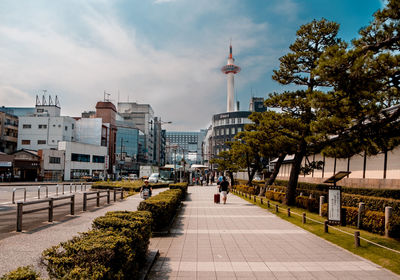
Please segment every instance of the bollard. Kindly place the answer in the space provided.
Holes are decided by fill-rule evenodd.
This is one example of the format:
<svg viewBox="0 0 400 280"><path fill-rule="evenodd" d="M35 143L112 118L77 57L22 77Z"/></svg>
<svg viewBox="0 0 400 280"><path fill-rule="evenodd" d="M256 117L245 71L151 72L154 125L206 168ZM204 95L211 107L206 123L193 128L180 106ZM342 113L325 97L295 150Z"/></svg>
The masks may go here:
<svg viewBox="0 0 400 280"><path fill-rule="evenodd" d="M76 194L77 190L77 185L75 183L74 187L74 191Z"/></svg>
<svg viewBox="0 0 400 280"><path fill-rule="evenodd" d="M261 198L260 201L261 205L263 205L263 198Z"/></svg>
<svg viewBox="0 0 400 280"><path fill-rule="evenodd" d="M53 222L53 207L54 205L53 198L50 198L49 202L48 217L48 222Z"/></svg>
<svg viewBox="0 0 400 280"><path fill-rule="evenodd" d="M110 204L110 191L108 188L107 193L107 204Z"/></svg>
<svg viewBox="0 0 400 280"><path fill-rule="evenodd" d="M81 191L83 191L83 183L80 184L81 188Z"/></svg>
<svg viewBox="0 0 400 280"><path fill-rule="evenodd" d="M324 221L324 232L327 233L328 233L328 221L326 221L328 220Z"/></svg>
<svg viewBox="0 0 400 280"><path fill-rule="evenodd" d="M72 193L72 183L70 183L70 193Z"/></svg>
<svg viewBox="0 0 400 280"><path fill-rule="evenodd" d="M270 201L268 199L267 203L267 207L270 208Z"/></svg>
<svg viewBox="0 0 400 280"><path fill-rule="evenodd" d="M57 183L56 188L56 196L58 196L59 183L58 185Z"/></svg>
<svg viewBox="0 0 400 280"><path fill-rule="evenodd" d="M279 206L277 205L275 205L275 210L277 214L279 211Z"/></svg>
<svg viewBox="0 0 400 280"><path fill-rule="evenodd" d="M85 192L83 195L83 211L86 211L87 209L87 195Z"/></svg>
<svg viewBox="0 0 400 280"><path fill-rule="evenodd" d="M385 236L388 237L389 237L389 231L390 221L392 214L392 207L388 206L386 206L385 209Z"/></svg>
<svg viewBox="0 0 400 280"><path fill-rule="evenodd" d="M290 210L291 212L290 208L287 208L287 216L290 217L291 215Z"/></svg>
<svg viewBox="0 0 400 280"><path fill-rule="evenodd" d="M74 215L75 211L74 212L75 206L75 196L74 194L71 198L70 213L72 215Z"/></svg>
<svg viewBox="0 0 400 280"><path fill-rule="evenodd" d="M306 214L307 213L303 212L302 217L302 223L305 224L306 222Z"/></svg>
<svg viewBox="0 0 400 280"><path fill-rule="evenodd" d="M100 207L100 191L97 191L96 204L97 207Z"/></svg>
<svg viewBox="0 0 400 280"><path fill-rule="evenodd" d="M362 217L365 210L365 203L361 202L360 201L358 211L357 224L357 228L360 229L362 228Z"/></svg>
<svg viewBox="0 0 400 280"><path fill-rule="evenodd" d="M340 220L341 226L346 226L347 222L346 219L347 215L346 208L342 207L341 210L341 222Z"/></svg>
<svg viewBox="0 0 400 280"><path fill-rule="evenodd" d="M123 194L123 188L121 188L121 193L120 198L122 201L124 197Z"/></svg>
<svg viewBox="0 0 400 280"><path fill-rule="evenodd" d="M355 231L354 234L355 247L360 247L360 233L359 231Z"/></svg>
<svg viewBox="0 0 400 280"><path fill-rule="evenodd" d="M114 187L113 194L113 199L115 203L116 201L117 191Z"/></svg>
<svg viewBox="0 0 400 280"><path fill-rule="evenodd" d="M17 202L17 232L21 232L22 230L22 224L23 208L23 203L21 202Z"/></svg>
<svg viewBox="0 0 400 280"><path fill-rule="evenodd" d="M319 216L322 216L322 205L324 204L325 198L324 196L320 196L319 207Z"/></svg>

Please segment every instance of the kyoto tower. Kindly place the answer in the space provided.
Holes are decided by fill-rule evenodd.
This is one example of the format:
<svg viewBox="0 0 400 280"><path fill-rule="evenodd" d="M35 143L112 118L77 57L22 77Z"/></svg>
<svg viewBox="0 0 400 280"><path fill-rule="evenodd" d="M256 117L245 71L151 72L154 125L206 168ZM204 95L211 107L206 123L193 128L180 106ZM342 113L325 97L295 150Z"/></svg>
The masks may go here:
<svg viewBox="0 0 400 280"><path fill-rule="evenodd" d="M222 72L227 75L227 112L233 112L234 110L234 74L238 73L241 70L239 66L234 65L234 59L232 55L232 46L230 43L230 53L228 58L227 65L223 66L221 69Z"/></svg>

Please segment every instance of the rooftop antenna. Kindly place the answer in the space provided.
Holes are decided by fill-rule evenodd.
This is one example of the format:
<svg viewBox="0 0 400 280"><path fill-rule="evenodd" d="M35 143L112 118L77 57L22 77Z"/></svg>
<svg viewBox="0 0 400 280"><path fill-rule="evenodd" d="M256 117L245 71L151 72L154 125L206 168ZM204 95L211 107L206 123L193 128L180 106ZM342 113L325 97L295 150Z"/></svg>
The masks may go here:
<svg viewBox="0 0 400 280"><path fill-rule="evenodd" d="M45 93L46 95L47 90L43 90L42 102L42 106L45 106L46 104Z"/></svg>
<svg viewBox="0 0 400 280"><path fill-rule="evenodd" d="M57 94L55 97L55 106L61 107L60 106L59 100Z"/></svg>
<svg viewBox="0 0 400 280"><path fill-rule="evenodd" d="M118 88L118 96L117 103L119 103L120 99L120 90Z"/></svg>
<svg viewBox="0 0 400 280"><path fill-rule="evenodd" d="M104 89L104 102L108 102L111 100L109 98L111 94L107 93Z"/></svg>
<svg viewBox="0 0 400 280"><path fill-rule="evenodd" d="M49 101L48 105L51 106L53 105L53 101L51 97L51 95L49 95Z"/></svg>

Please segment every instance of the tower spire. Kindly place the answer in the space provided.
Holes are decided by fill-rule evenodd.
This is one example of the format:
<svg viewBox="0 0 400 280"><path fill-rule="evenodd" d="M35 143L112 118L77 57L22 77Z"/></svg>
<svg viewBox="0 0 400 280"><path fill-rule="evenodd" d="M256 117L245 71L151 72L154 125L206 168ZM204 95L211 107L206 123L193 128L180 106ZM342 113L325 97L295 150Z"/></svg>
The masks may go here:
<svg viewBox="0 0 400 280"><path fill-rule="evenodd" d="M234 65L234 60L232 52L232 44L230 41L230 51L228 59L227 64L221 68L222 72L227 75L227 112L233 112L234 110L234 74L237 74L241 70L239 66Z"/></svg>

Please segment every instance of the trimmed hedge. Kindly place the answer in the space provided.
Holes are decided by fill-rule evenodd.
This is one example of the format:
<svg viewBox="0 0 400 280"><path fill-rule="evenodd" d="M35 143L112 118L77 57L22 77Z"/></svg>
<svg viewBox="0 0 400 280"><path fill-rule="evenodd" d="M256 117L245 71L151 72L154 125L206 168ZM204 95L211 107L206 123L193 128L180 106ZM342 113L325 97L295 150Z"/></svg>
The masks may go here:
<svg viewBox="0 0 400 280"><path fill-rule="evenodd" d="M117 231L92 230L75 237L67 242L63 242L46 250L42 254L42 263L44 263L50 277L60 279L124 279L124 275L131 276L135 271L135 257L133 249L130 246L130 238Z"/></svg>
<svg viewBox="0 0 400 280"><path fill-rule="evenodd" d="M9 272L1 277L0 280L40 280L40 274L35 271L32 266L24 266L22 267L18 267L18 268L14 270Z"/></svg>
<svg viewBox="0 0 400 280"><path fill-rule="evenodd" d="M142 211L129 212L125 211L117 211L115 212L109 212L104 216L96 218L93 222L93 230L81 234L66 242L63 242L46 250L42 254L42 262L46 267L50 277L60 279L137 279L139 270L145 259L151 233L150 231L152 222L151 213Z"/></svg>
<svg viewBox="0 0 400 280"><path fill-rule="evenodd" d="M373 233L377 233L383 235L385 232L385 215L383 212L366 210L362 218L362 229L366 230ZM345 206L341 208L346 209L346 224L348 225L357 226L358 214L358 207L351 207ZM390 221L389 228L389 235L392 237L400 237L400 216L393 215ZM327 214L328 209L328 205L326 202L322 207L322 215L326 217L328 213Z"/></svg>
<svg viewBox="0 0 400 280"><path fill-rule="evenodd" d="M282 192L272 191L273 190L268 190L267 192L266 190L265 197L268 199L275 201L279 201L280 203L284 202L286 194Z"/></svg>
<svg viewBox="0 0 400 280"><path fill-rule="evenodd" d="M120 181L112 182L101 181L95 183L97 184L93 184L93 188L100 189L106 189L121 188L125 191L128 191L139 192L141 187L144 185L144 181ZM166 183L151 183L153 184L149 184L153 189L162 188L166 188L170 185Z"/></svg>
<svg viewBox="0 0 400 280"><path fill-rule="evenodd" d="M133 212L123 211L116 211L114 212L107 212L105 216L99 217L94 220L92 224L93 228L120 232L122 235L127 236L131 239L131 247L135 253L136 264L141 265L145 259L151 235L152 214L147 211L137 211ZM134 269L139 270L139 266Z"/></svg>
<svg viewBox="0 0 400 280"><path fill-rule="evenodd" d="M187 194L188 187L188 183L177 183L173 184L170 184L169 187L171 189L178 189L182 190L182 193L181 200L184 200Z"/></svg>
<svg viewBox="0 0 400 280"><path fill-rule="evenodd" d="M169 225L175 214L180 205L180 199L182 196L183 191L180 189L171 189L166 191L162 192L155 196L149 198L149 199L141 201L138 207L138 210L151 212L153 217L152 230L155 231L161 231L165 227Z"/></svg>
<svg viewBox="0 0 400 280"><path fill-rule="evenodd" d="M378 211L384 211L385 207L387 206L391 206L392 208L393 214L400 216L400 200L381 198L366 196L351 194L342 193L342 204L346 206L354 207L358 207L359 203L361 202L365 203L365 208L369 210Z"/></svg>
<svg viewBox="0 0 400 280"><path fill-rule="evenodd" d="M246 193L253 195L257 194L256 193L256 188L244 185L237 185L236 184L235 189L238 191Z"/></svg>
<svg viewBox="0 0 400 280"><path fill-rule="evenodd" d="M296 206L301 208L306 209L311 212L318 213L319 211L319 202L314 198L310 198L306 196L297 196L296 199Z"/></svg>

